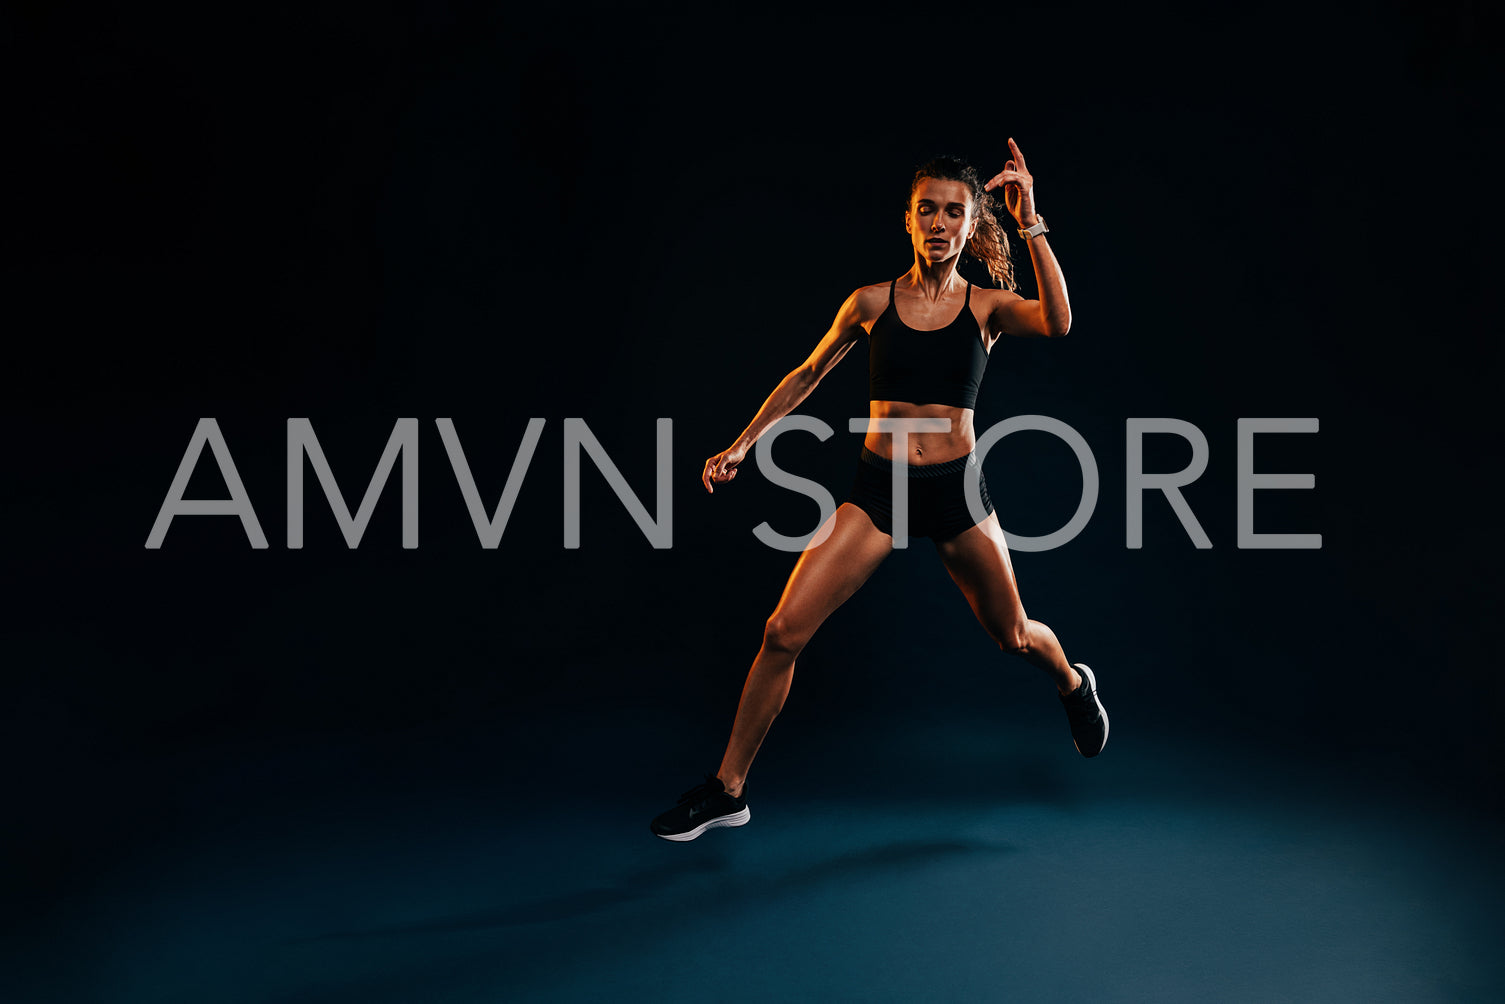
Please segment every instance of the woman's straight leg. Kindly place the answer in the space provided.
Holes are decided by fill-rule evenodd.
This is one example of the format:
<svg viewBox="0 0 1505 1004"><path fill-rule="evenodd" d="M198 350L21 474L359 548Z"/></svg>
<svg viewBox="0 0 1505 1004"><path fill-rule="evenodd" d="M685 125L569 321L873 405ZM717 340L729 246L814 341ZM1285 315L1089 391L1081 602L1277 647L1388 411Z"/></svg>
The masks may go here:
<svg viewBox="0 0 1505 1004"><path fill-rule="evenodd" d="M738 795L753 759L788 694L797 656L826 618L859 589L892 550L892 537L876 528L866 513L855 505L843 503L831 517L832 531L823 543L800 554L779 602L766 624L762 645L746 680L727 747L717 775L729 793Z"/></svg>

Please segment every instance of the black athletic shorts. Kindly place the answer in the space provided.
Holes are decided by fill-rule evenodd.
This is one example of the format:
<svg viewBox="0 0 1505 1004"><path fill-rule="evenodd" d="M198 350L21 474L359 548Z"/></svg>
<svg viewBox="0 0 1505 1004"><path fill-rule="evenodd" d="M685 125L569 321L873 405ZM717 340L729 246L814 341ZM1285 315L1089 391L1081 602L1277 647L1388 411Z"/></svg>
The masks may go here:
<svg viewBox="0 0 1505 1004"><path fill-rule="evenodd" d="M956 536L980 522L968 509L964 482L971 476L977 477L984 518L994 510L975 453L942 463L926 465L907 465L908 536L944 540ZM847 500L864 511L880 531L893 535L892 462L873 453L864 446L851 492Z"/></svg>

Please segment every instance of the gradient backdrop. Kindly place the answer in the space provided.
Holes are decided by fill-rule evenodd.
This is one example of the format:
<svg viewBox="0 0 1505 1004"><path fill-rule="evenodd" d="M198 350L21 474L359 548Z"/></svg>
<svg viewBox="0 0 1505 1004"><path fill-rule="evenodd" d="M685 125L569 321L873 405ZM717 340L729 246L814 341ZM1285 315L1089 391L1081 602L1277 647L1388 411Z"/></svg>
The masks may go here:
<svg viewBox="0 0 1505 1004"><path fill-rule="evenodd" d="M28 5L7 14L9 204L4 225L7 418L3 873L6 1001L1019 1000L1500 1000L1500 556L1496 482L1502 364L1493 308L1493 72L1483 4L1397 3L1349 14L1311 4L1147 11L965 7L839 17L744 8L593 11L575 6L310 4L293 13L221 5L89 11ZM707 497L697 474L819 339L846 294L909 265L901 212L914 165L941 151L1001 169L1010 135L1023 147L1072 297L1068 339L999 343L977 406L979 430L1018 413L1069 422L1090 443L1102 484L1089 528L1059 550L1013 556L1026 607L1098 673L1114 736L1098 761L1077 758L1048 681L993 649L925 541L893 557L813 641L752 778L753 825L678 847L652 840L645 824L717 763L746 668L794 558L755 541L755 524L808 533L817 505L760 477L750 460L736 484ZM403 550L396 471L352 551L308 468L305 547L285 547L288 418L309 418L353 510L398 417L420 420L420 547ZM1196 550L1161 496L1146 496L1143 548L1125 547L1125 421L1177 417L1204 431L1211 463L1184 494L1215 546ZM578 550L563 547L563 420L581 417L652 510L655 421L672 418L673 548L655 550L587 460ZM180 517L158 551L143 546L198 420L215 416L272 547L254 551L232 518ZM1007 529L1040 535L1070 518L1082 484L1070 449L1036 432L1009 437L987 457L986 475ZM800 409L837 433L781 439L778 462L844 496L859 446L845 421L865 412L865 351L857 348ZM1258 493L1257 530L1322 533L1321 550L1241 551L1236 545L1236 421L1247 417L1317 417L1319 434L1260 437L1256 470L1315 474L1315 490ZM531 418L547 422L499 549L479 545L433 420L452 418L489 510ZM1149 438L1146 468L1179 471L1192 456L1184 440ZM188 495L225 497L207 453Z"/></svg>

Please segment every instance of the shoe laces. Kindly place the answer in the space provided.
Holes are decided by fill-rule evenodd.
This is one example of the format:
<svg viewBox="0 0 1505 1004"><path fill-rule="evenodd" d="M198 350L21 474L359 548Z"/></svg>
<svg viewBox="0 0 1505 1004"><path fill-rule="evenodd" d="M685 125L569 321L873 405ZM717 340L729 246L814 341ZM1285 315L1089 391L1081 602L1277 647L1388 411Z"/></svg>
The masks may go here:
<svg viewBox="0 0 1505 1004"><path fill-rule="evenodd" d="M1083 685L1069 694L1059 695L1069 714L1076 716L1084 716L1095 718L1098 713L1094 690L1086 685L1085 680Z"/></svg>
<svg viewBox="0 0 1505 1004"><path fill-rule="evenodd" d="M724 786L715 775L705 775L705 782L680 795L677 804L683 804L702 801L716 794L724 792Z"/></svg>

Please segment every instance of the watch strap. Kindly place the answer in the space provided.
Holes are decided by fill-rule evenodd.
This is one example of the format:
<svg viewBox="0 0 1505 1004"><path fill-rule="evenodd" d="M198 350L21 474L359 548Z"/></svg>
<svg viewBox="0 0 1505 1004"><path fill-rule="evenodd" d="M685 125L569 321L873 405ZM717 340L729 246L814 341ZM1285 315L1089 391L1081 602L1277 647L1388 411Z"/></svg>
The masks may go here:
<svg viewBox="0 0 1505 1004"><path fill-rule="evenodd" d="M1019 228L1017 232L1022 239L1029 240L1044 233L1049 232L1049 228L1046 224L1044 217L1040 216L1036 224L1028 228Z"/></svg>

